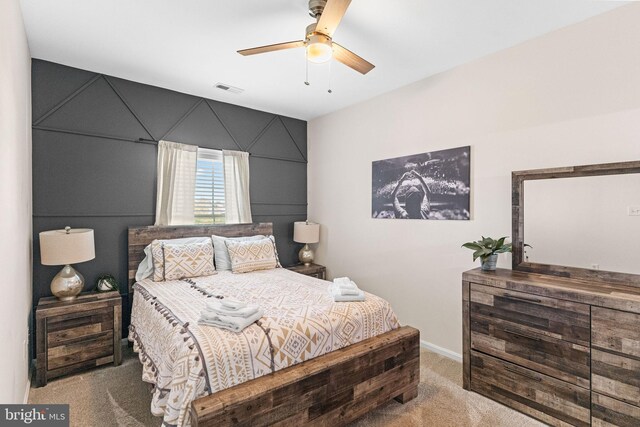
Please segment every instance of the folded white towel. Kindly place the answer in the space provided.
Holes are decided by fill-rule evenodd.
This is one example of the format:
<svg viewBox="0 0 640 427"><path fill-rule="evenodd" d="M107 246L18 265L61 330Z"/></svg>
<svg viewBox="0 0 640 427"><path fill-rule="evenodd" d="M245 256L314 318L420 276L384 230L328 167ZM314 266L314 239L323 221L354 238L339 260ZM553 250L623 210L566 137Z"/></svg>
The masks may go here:
<svg viewBox="0 0 640 427"><path fill-rule="evenodd" d="M365 296L364 291L361 290L356 286L351 287L338 285L334 283L329 286L329 293L336 302L359 301L365 301Z"/></svg>
<svg viewBox="0 0 640 427"><path fill-rule="evenodd" d="M238 333L240 332L253 323L260 319L263 315L263 310L259 309L255 314L246 318L234 316L228 316L218 315L211 317L206 317L208 318L201 317L197 323L201 325L212 326L228 330Z"/></svg>
<svg viewBox="0 0 640 427"><path fill-rule="evenodd" d="M247 306L246 302L241 301L231 298L225 298L221 299L210 299L207 304L207 308L213 310L220 306L224 306L228 310L237 310L243 308Z"/></svg>
<svg viewBox="0 0 640 427"><path fill-rule="evenodd" d="M358 295L333 295L333 298L335 302L358 302L365 301L365 295L363 291L361 290Z"/></svg>
<svg viewBox="0 0 640 427"><path fill-rule="evenodd" d="M254 305L247 305L246 307L235 310L230 310L221 304L215 305L215 303L208 303L206 310L201 311L201 315L204 317L209 317L217 315L229 316L236 317L248 317L254 315L258 310L260 306Z"/></svg>
<svg viewBox="0 0 640 427"><path fill-rule="evenodd" d="M348 277L338 277L340 278L335 278L333 281L333 283L338 285L355 286L355 283Z"/></svg>
<svg viewBox="0 0 640 427"><path fill-rule="evenodd" d="M345 289L349 290L350 289L358 289L357 285L353 282L348 283L350 284L341 283L339 284L334 283L333 286L340 289Z"/></svg>
<svg viewBox="0 0 640 427"><path fill-rule="evenodd" d="M356 287L350 288L352 287L350 287L331 286L333 287L330 287L330 293L333 295L339 295L343 296L352 295L359 295L362 291Z"/></svg>

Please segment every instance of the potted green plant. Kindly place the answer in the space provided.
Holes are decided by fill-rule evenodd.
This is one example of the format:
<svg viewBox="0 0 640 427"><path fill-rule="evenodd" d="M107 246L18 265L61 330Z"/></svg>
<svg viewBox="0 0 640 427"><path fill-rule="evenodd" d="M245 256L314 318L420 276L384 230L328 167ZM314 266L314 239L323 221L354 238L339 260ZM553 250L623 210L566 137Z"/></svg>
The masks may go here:
<svg viewBox="0 0 640 427"><path fill-rule="evenodd" d="M102 274L96 281L95 292L102 292L119 291L119 285L115 277L109 274Z"/></svg>
<svg viewBox="0 0 640 427"><path fill-rule="evenodd" d="M469 242L462 245L464 247L473 250L473 260L480 258L482 270L489 271L494 271L496 268L497 259L499 254L513 251L511 243L504 244L507 237L502 237L498 239L488 238L482 236L482 239L474 242Z"/></svg>

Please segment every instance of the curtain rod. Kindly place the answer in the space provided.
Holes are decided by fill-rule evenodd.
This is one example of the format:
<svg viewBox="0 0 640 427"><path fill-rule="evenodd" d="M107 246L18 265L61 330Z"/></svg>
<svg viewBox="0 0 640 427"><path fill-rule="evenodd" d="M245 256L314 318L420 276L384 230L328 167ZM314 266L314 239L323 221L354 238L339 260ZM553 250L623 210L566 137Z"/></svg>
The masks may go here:
<svg viewBox="0 0 640 427"><path fill-rule="evenodd" d="M136 142L141 143L153 145L157 145L159 142L154 139L140 138L138 138ZM247 154L250 156L253 154L249 153ZM193 145L192 143L191 145Z"/></svg>
<svg viewBox="0 0 640 427"><path fill-rule="evenodd" d="M139 138L135 141L139 143L144 143L152 145L157 145L159 141L157 141L154 139Z"/></svg>

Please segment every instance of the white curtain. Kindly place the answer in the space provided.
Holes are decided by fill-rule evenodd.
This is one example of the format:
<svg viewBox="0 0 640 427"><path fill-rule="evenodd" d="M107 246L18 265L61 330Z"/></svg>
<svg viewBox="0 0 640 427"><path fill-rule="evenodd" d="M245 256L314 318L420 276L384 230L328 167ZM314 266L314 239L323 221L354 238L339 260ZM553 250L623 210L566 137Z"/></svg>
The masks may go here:
<svg viewBox="0 0 640 427"><path fill-rule="evenodd" d="M249 176L249 154L245 152L223 150L225 201L225 223L251 223L252 219L250 203Z"/></svg>
<svg viewBox="0 0 640 427"><path fill-rule="evenodd" d="M194 223L194 204L197 158L197 146L189 145L166 141L160 141L158 145L157 176L156 219L155 225L181 225Z"/></svg>

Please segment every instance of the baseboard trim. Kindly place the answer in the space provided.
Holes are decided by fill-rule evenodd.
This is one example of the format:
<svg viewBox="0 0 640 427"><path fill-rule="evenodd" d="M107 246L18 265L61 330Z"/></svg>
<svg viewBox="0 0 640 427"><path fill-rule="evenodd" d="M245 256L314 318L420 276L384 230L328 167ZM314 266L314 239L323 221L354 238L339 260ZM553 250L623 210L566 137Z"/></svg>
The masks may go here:
<svg viewBox="0 0 640 427"><path fill-rule="evenodd" d="M462 355L434 344L424 340L420 340L420 345L421 347L448 358L456 361L462 363Z"/></svg>
<svg viewBox="0 0 640 427"><path fill-rule="evenodd" d="M27 382L26 387L23 403L26 404L28 403L30 387L31 385L31 381L30 378Z"/></svg>

